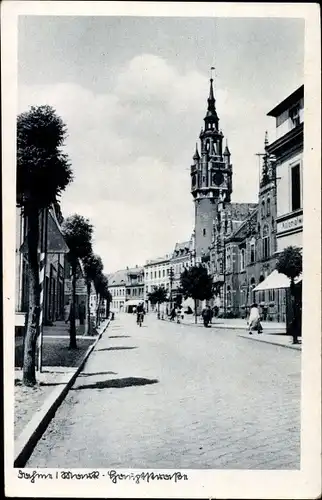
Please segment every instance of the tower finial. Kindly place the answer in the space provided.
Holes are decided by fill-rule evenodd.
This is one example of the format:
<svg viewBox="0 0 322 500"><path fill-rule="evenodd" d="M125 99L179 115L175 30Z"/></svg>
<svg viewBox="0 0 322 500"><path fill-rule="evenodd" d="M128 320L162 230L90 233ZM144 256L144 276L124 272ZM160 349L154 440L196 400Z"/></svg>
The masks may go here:
<svg viewBox="0 0 322 500"><path fill-rule="evenodd" d="M228 146L228 140L226 137L226 146L224 152L224 156L230 156L230 152Z"/></svg>
<svg viewBox="0 0 322 500"><path fill-rule="evenodd" d="M264 144L265 154L263 154L262 177L261 175L261 186L262 186L266 185L269 181L270 179L269 170L268 155L266 151L267 150L268 142L268 133L269 132L265 131L265 135Z"/></svg>
<svg viewBox="0 0 322 500"><path fill-rule="evenodd" d="M195 153L193 157L194 160L199 160L200 158L198 150L198 144L196 141L196 148Z"/></svg>

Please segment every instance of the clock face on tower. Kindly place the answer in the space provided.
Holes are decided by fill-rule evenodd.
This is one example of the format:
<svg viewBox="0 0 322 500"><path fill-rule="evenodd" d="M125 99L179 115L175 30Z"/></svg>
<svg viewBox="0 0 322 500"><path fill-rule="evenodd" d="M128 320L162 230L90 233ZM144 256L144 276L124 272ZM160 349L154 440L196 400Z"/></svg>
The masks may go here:
<svg viewBox="0 0 322 500"><path fill-rule="evenodd" d="M220 172L215 172L212 177L213 183L219 186L224 182L224 175Z"/></svg>

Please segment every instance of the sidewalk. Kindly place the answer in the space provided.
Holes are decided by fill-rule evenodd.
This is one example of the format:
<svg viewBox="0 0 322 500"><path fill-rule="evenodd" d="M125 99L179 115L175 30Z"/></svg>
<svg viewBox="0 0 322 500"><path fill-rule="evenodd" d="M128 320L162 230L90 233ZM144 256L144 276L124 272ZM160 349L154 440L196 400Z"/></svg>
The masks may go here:
<svg viewBox="0 0 322 500"><path fill-rule="evenodd" d="M98 329L98 335L90 337L78 336L77 340L78 350L68 350L69 340L67 324L64 336L61 331L57 336L44 336L43 359L43 365L42 372L37 371L36 375L37 383L35 387L26 387L22 385L22 369L16 366L15 370L14 405L14 412L15 466L22 467L56 411L96 344L108 326L110 319L103 321ZM16 362L22 351L22 340L19 336L16 340ZM54 326L49 328L55 330Z"/></svg>
<svg viewBox="0 0 322 500"><path fill-rule="evenodd" d="M214 329L236 330L239 337L285 347L297 350L301 350L301 344L292 344L292 338L288 335L286 335L286 327L285 323L262 321L263 333L261 334L254 333L250 336L248 332L247 320L238 318L234 319L218 318L220 319L213 319L210 327ZM181 320L181 324L192 326L202 327L204 328L202 319L198 316L196 325L194 315L185 315L184 320ZM166 321L170 321L167 317Z"/></svg>
<svg viewBox="0 0 322 500"><path fill-rule="evenodd" d="M220 318L214 318L212 321L211 327L217 328L230 329L247 330L247 320L239 318L234 319ZM285 323L279 322L262 321L261 323L264 331L271 332L278 334L286 333L286 327ZM188 315L186 314L181 322L183 324L191 325L195 325L195 319L194 315ZM197 326L203 326L203 322L202 318L198 315L197 322Z"/></svg>

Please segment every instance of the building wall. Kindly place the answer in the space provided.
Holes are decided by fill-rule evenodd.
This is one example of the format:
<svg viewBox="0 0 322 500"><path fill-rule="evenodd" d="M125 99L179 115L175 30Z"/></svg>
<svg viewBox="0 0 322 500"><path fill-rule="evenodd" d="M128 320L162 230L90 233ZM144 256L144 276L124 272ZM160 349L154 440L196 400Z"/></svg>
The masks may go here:
<svg viewBox="0 0 322 500"><path fill-rule="evenodd" d="M285 109L281 114L276 117L276 139L280 138L286 134L294 128L294 123L290 116L290 109ZM304 120L304 97L293 103L293 106L299 106L299 123L302 123Z"/></svg>
<svg viewBox="0 0 322 500"><path fill-rule="evenodd" d="M278 163L277 168L277 217L279 217L292 212L291 179L291 167L300 164L301 192L301 206L303 202L302 200L303 192L302 185L303 187L303 152L301 151L287 159Z"/></svg>
<svg viewBox="0 0 322 500"><path fill-rule="evenodd" d="M197 200L193 203L195 203L195 244L196 258L200 257L202 253L207 254L212 243L212 236L213 222L215 218L216 210L216 206L212 199L208 198Z"/></svg>
<svg viewBox="0 0 322 500"><path fill-rule="evenodd" d="M112 310L120 312L120 311L124 310L126 298L126 286L127 285L124 284L120 285L109 285L109 290L112 296L111 309Z"/></svg>
<svg viewBox="0 0 322 500"><path fill-rule="evenodd" d="M147 301L148 299L148 293L153 292L154 287L158 287L163 286L168 290L170 286L169 274L170 266L170 258L168 255L168 259L162 260L155 259L155 260L148 261L144 267L144 282L145 286L144 293L144 300Z"/></svg>

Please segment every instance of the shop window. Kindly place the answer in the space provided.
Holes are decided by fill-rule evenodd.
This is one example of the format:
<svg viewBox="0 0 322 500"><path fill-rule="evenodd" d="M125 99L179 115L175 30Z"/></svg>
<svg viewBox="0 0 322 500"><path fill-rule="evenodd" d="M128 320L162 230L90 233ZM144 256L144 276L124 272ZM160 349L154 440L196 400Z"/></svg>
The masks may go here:
<svg viewBox="0 0 322 500"><path fill-rule="evenodd" d="M231 304L231 290L230 286L227 286L227 305L230 306Z"/></svg>

